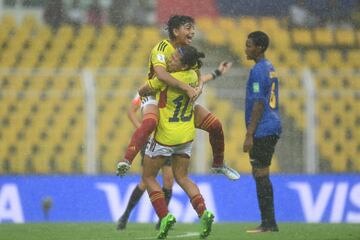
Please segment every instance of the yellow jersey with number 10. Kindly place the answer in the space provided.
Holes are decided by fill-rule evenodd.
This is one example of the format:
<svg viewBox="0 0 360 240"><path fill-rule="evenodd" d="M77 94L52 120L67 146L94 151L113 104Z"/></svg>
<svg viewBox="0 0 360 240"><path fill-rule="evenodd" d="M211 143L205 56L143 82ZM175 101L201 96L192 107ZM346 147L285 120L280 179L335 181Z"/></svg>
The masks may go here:
<svg viewBox="0 0 360 240"><path fill-rule="evenodd" d="M156 95L158 102L160 117L154 137L156 141L163 145L172 146L186 143L192 141L195 136L195 129L193 109L193 104L184 92L168 86L156 78L147 81L152 89L158 91ZM198 74L193 70L186 70L188 71L183 71L171 73L172 76L177 79L194 87L198 85Z"/></svg>

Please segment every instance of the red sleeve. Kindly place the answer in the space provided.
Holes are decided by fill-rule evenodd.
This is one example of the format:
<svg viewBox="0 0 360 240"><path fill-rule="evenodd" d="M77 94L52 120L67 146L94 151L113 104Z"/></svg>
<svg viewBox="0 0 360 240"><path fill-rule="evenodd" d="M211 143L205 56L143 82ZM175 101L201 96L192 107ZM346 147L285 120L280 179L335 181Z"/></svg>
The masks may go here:
<svg viewBox="0 0 360 240"><path fill-rule="evenodd" d="M132 105L136 106L140 106L141 105L141 101L139 96L135 97L132 101Z"/></svg>

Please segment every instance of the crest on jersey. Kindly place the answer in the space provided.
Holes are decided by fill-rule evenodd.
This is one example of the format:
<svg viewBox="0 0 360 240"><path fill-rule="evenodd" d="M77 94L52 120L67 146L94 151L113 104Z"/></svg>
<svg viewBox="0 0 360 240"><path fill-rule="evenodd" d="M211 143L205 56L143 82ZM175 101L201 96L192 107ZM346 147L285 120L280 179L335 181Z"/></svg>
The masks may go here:
<svg viewBox="0 0 360 240"><path fill-rule="evenodd" d="M259 83L258 82L254 82L252 88L253 86L253 92L255 93L259 93L260 89Z"/></svg>
<svg viewBox="0 0 360 240"><path fill-rule="evenodd" d="M161 62L165 63L165 56L162 54L157 54L157 59Z"/></svg>

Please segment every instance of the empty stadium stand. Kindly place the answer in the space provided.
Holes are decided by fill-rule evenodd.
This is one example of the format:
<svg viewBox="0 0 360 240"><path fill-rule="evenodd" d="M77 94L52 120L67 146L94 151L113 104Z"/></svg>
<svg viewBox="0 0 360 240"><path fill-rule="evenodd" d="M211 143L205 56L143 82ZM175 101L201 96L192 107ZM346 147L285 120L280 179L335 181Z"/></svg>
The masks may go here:
<svg viewBox="0 0 360 240"><path fill-rule="evenodd" d="M95 87L96 117L96 157L100 173L113 173L115 164L122 156L133 128L126 116L126 109L136 89L143 81L146 76L147 57L151 47L162 38L157 27L144 27L126 26L120 31L111 26L105 26L99 30L85 24L77 31L70 25L63 25L55 32L30 17L26 18L21 24L17 25L13 16L4 16L0 21L0 115L0 174L39 173L43 174L52 173L72 174L85 172L87 131L86 92L84 70L89 71L93 77ZM245 59L245 42L247 34L255 29L261 29L268 32L272 41L267 55L277 68L280 76L282 109L286 117L294 120L297 129L303 131L306 127L304 106L306 98L302 75L304 67L312 69L317 91L316 115L317 123L316 141L322 163L330 167L322 171L360 171L360 136L357 130L360 126L360 69L360 32L349 29L288 29L282 20L271 17L258 18L244 17L239 19L229 18L209 19L203 18L196 20L200 37L213 47L225 47L238 58L240 66L248 70L253 64ZM245 128L243 124L243 110L229 99L221 99L216 96L216 89L209 89L206 99L207 106L222 119L226 136L226 158L229 164L244 172L251 171L246 156L242 151L242 139ZM274 157L273 171L281 171L278 156ZM140 161L136 160L131 171L136 172L140 170ZM211 156L208 148L206 158L210 160Z"/></svg>

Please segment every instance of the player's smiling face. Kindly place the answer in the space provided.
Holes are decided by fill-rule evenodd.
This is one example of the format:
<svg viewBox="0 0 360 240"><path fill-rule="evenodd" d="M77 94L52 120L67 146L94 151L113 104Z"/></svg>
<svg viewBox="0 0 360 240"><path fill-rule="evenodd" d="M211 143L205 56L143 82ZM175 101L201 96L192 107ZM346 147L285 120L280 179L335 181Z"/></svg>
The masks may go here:
<svg viewBox="0 0 360 240"><path fill-rule="evenodd" d="M176 43L177 41L179 45L190 45L195 34L195 29L194 24L190 23L185 23L187 24L181 25L178 29L174 29L174 33L176 37Z"/></svg>

